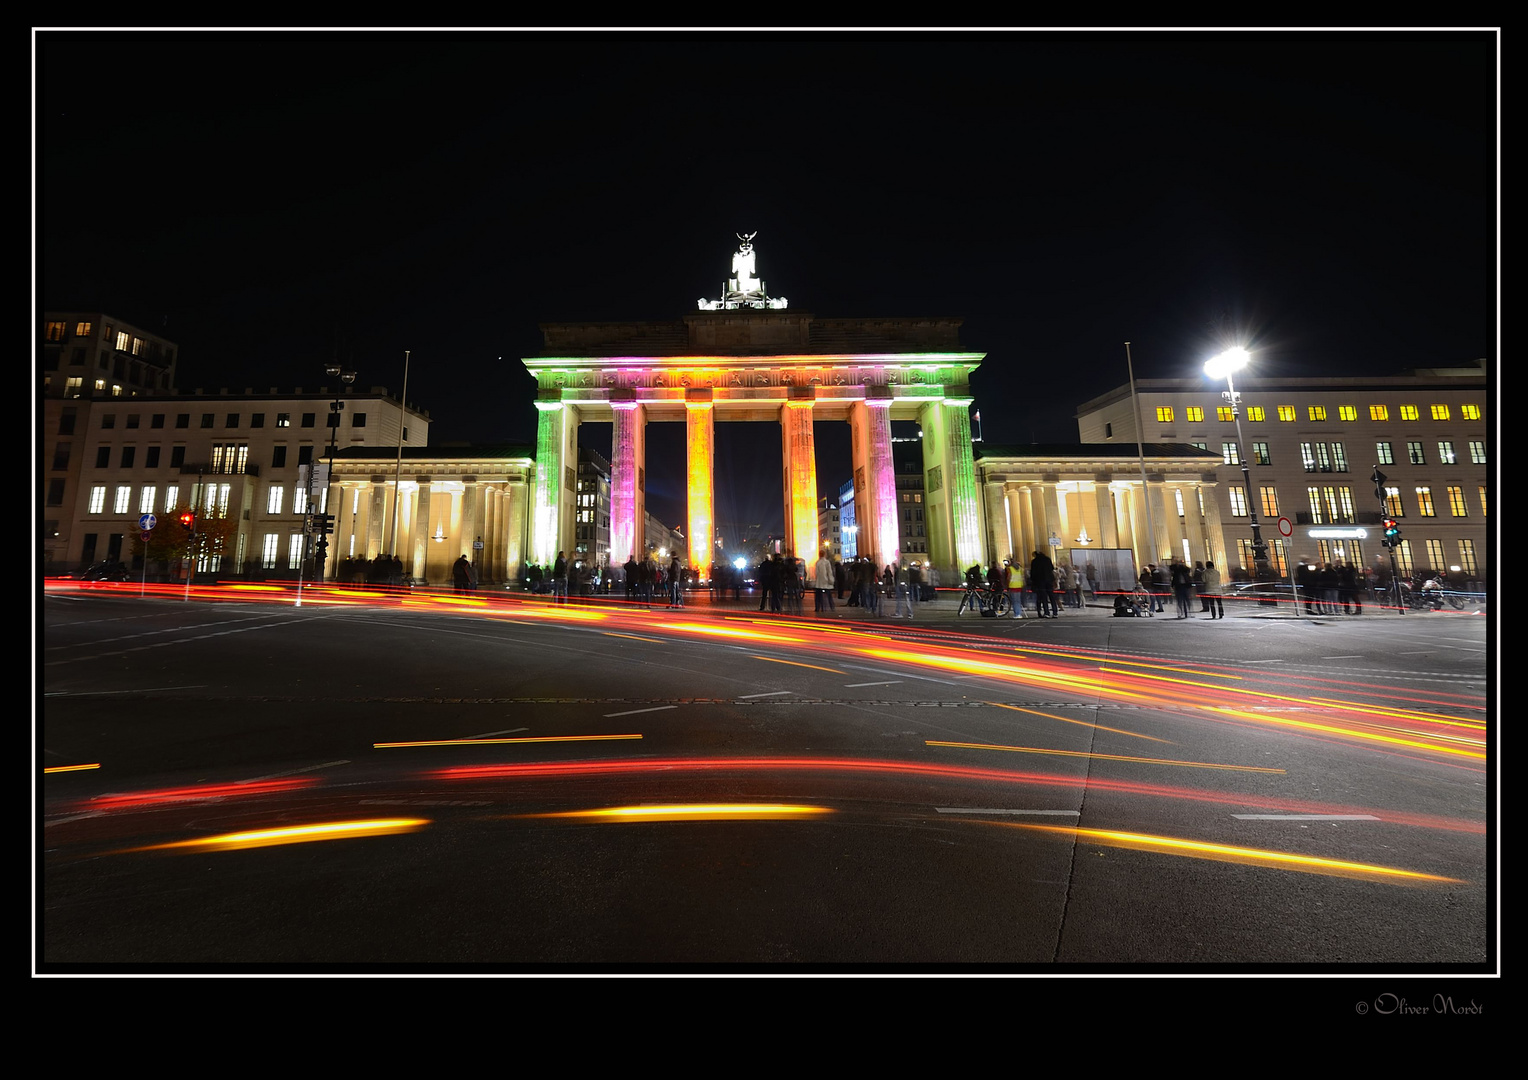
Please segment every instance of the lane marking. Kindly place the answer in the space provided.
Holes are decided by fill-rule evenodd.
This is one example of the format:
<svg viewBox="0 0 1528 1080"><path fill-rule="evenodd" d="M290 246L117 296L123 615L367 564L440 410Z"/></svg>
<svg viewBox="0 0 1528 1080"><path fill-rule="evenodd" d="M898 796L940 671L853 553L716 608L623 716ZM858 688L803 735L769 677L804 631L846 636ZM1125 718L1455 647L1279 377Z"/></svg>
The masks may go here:
<svg viewBox="0 0 1528 1080"><path fill-rule="evenodd" d="M242 784L255 783L327 768L343 765L351 763L347 758L317 765L270 774L238 781L235 783Z"/></svg>
<svg viewBox="0 0 1528 1080"><path fill-rule="evenodd" d="M1273 821L1282 820L1296 821L1315 820L1357 820L1376 821L1383 820L1374 815L1356 814L1346 815L1336 814L1232 814L1233 818L1239 820L1269 820Z"/></svg>
<svg viewBox="0 0 1528 1080"><path fill-rule="evenodd" d="M476 735L463 737L466 739L485 739L508 735L528 730L528 727L520 727L513 729L508 729Z"/></svg>
<svg viewBox="0 0 1528 1080"><path fill-rule="evenodd" d="M828 668L815 665L750 654L752 658L773 662L828 672L838 674L846 674L845 672L835 669Z"/></svg>
<svg viewBox="0 0 1528 1080"><path fill-rule="evenodd" d="M460 739L405 741L372 744L374 748L388 748L469 745L484 745L578 741L599 741L641 739L641 734L612 734L607 735L552 736L540 737L505 738L488 738L476 737ZM657 711L652 709L638 710L638 712ZM665 706L661 708L673 708L676 706Z"/></svg>
<svg viewBox="0 0 1528 1080"><path fill-rule="evenodd" d="M151 687L147 688L109 691L85 691L81 692L59 691L46 693L44 697L65 696L106 696L123 694L148 693L188 689L199 689L206 688L206 684L192 684L181 686Z"/></svg>
<svg viewBox="0 0 1528 1080"><path fill-rule="evenodd" d="M656 707L643 709L633 710L609 714L602 714L607 718L672 709L678 708L673 705L665 705Z"/></svg>
<svg viewBox="0 0 1528 1080"><path fill-rule="evenodd" d="M870 682L851 684L844 684L845 688L852 688L872 686L879 686L900 684L901 680L890 680L892 681Z"/></svg>
<svg viewBox="0 0 1528 1080"><path fill-rule="evenodd" d="M791 691L779 691L773 692L754 694L741 696L736 700L747 700L755 698L774 696L787 695L795 693Z"/></svg>

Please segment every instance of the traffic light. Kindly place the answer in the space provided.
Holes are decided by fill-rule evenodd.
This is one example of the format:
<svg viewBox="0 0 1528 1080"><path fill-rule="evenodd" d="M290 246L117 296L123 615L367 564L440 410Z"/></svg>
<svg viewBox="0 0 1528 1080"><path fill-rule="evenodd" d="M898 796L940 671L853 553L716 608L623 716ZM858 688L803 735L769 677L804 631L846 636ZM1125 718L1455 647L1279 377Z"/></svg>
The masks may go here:
<svg viewBox="0 0 1528 1080"><path fill-rule="evenodd" d="M1383 520L1383 526L1384 538L1382 542L1384 547L1391 548L1398 546L1401 529L1396 518L1386 516Z"/></svg>
<svg viewBox="0 0 1528 1080"><path fill-rule="evenodd" d="M192 510L184 510L178 516L178 520L180 524L188 534L194 533L196 525L196 512Z"/></svg>

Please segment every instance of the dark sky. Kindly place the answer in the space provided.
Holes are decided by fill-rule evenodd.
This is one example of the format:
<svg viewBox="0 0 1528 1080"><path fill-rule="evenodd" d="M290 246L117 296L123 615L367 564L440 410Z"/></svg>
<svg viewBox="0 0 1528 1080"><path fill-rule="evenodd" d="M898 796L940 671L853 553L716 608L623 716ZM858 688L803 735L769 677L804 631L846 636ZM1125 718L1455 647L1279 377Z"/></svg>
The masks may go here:
<svg viewBox="0 0 1528 1080"><path fill-rule="evenodd" d="M104 310L180 343L179 386L318 386L336 350L364 384L401 389L404 350L410 350L409 396L433 415L431 441L533 441L533 383L519 360L540 350L540 321L680 318L720 290L739 231L757 231L758 274L795 309L825 316L963 316L963 346L988 355L973 383L988 442L1076 441L1075 405L1126 380L1124 341L1130 340L1137 377L1191 376L1231 338L1254 348L1258 375L1371 375L1497 356L1498 36L1493 32L992 32L976 34L401 32L47 32L35 34L37 305ZM718 483L748 465L718 461ZM825 466L824 492L848 474Z"/></svg>

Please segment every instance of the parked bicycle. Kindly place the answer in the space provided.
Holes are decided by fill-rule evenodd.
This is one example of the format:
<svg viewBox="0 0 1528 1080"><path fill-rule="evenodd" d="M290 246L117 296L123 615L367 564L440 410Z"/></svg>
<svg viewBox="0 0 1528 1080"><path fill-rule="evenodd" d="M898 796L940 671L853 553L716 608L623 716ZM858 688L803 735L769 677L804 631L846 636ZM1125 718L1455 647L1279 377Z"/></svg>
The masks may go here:
<svg viewBox="0 0 1528 1080"><path fill-rule="evenodd" d="M982 615L989 611L996 617L1001 617L1012 613L1012 601L1006 589L988 586L978 581L967 580L965 590L956 613L961 616L968 608Z"/></svg>

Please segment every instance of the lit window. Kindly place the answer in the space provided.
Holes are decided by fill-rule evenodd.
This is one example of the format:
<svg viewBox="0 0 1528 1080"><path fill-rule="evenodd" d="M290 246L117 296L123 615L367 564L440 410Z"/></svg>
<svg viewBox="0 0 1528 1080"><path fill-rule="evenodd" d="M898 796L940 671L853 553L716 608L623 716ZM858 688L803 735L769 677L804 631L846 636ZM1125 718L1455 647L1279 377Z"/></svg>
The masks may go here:
<svg viewBox="0 0 1528 1080"><path fill-rule="evenodd" d="M1275 486L1263 486L1260 490L1261 502L1264 516L1269 519L1276 519L1279 515L1279 510Z"/></svg>
<svg viewBox="0 0 1528 1080"><path fill-rule="evenodd" d="M1323 524L1321 493L1320 489L1316 487L1308 487L1307 492L1312 524Z"/></svg>
<svg viewBox="0 0 1528 1080"><path fill-rule="evenodd" d="M1485 445L1484 441L1470 441L1469 445L1472 464L1487 464Z"/></svg>
<svg viewBox="0 0 1528 1080"><path fill-rule="evenodd" d="M1415 421L1419 419L1419 409L1414 405L1402 405L1400 408L1400 418L1404 421Z"/></svg>
<svg viewBox="0 0 1528 1080"><path fill-rule="evenodd" d="M264 534L262 541L262 555L261 566L266 569L275 569L279 550L279 534Z"/></svg>
<svg viewBox="0 0 1528 1080"><path fill-rule="evenodd" d="M1468 539L1462 539L1458 541L1461 570L1468 575L1474 575L1478 572L1473 541Z"/></svg>
<svg viewBox="0 0 1528 1080"><path fill-rule="evenodd" d="M1221 406L1217 408L1217 419L1222 422L1231 422L1236 418L1233 409L1229 406Z"/></svg>
<svg viewBox="0 0 1528 1080"><path fill-rule="evenodd" d="M1244 490L1239 487L1229 487L1228 492L1231 508L1232 517L1248 517L1247 507Z"/></svg>
<svg viewBox="0 0 1528 1080"><path fill-rule="evenodd" d="M1185 408L1186 418L1189 422L1196 423L1202 422L1204 418L1204 412L1202 407L1195 407L1191 406Z"/></svg>
<svg viewBox="0 0 1528 1080"><path fill-rule="evenodd" d="M1271 459L1269 445L1267 442L1261 442L1255 441L1252 443L1253 457L1253 463L1260 465L1271 465Z"/></svg>
<svg viewBox="0 0 1528 1080"><path fill-rule="evenodd" d="M131 487L127 485L120 485L115 488L113 507L113 514L123 515L129 512L131 501Z"/></svg>
<svg viewBox="0 0 1528 1080"><path fill-rule="evenodd" d="M1308 407L1308 413L1310 421L1324 421L1327 419L1325 407L1313 405Z"/></svg>
<svg viewBox="0 0 1528 1080"><path fill-rule="evenodd" d="M1468 420L1479 420L1481 417L1481 412L1479 406L1471 404L1466 404L1461 406L1461 414L1463 419Z"/></svg>
<svg viewBox="0 0 1528 1080"><path fill-rule="evenodd" d="M1282 422L1294 422L1296 419L1296 410L1294 406L1282 405L1277 408L1278 419Z"/></svg>
<svg viewBox="0 0 1528 1080"><path fill-rule="evenodd" d="M1387 406L1381 405L1371 405L1369 408L1370 419L1374 421L1388 421L1388 410Z"/></svg>
<svg viewBox="0 0 1528 1080"><path fill-rule="evenodd" d="M1240 464L1240 459L1236 442L1224 442L1222 451L1223 455L1223 463L1227 465L1235 465Z"/></svg>
<svg viewBox="0 0 1528 1080"><path fill-rule="evenodd" d="M284 488L279 485L272 485L268 490L267 512L270 516L280 515L282 511L283 496Z"/></svg>
<svg viewBox="0 0 1528 1080"><path fill-rule="evenodd" d="M1352 492L1350 487L1344 486L1335 489L1336 500L1334 514L1340 516L1340 520L1352 524L1355 520ZM1329 488L1328 492L1334 490Z"/></svg>
<svg viewBox="0 0 1528 1080"><path fill-rule="evenodd" d="M1448 405L1444 404L1433 404L1430 408L1431 418L1436 421L1445 421L1450 419L1450 411Z"/></svg>
<svg viewBox="0 0 1528 1080"><path fill-rule="evenodd" d="M289 427L291 422L289 413L278 413L277 416L276 427Z"/></svg>
<svg viewBox="0 0 1528 1080"><path fill-rule="evenodd" d="M1441 441L1438 444L1439 458L1440 464L1447 464L1451 465L1456 463L1456 457L1454 447L1452 441Z"/></svg>
<svg viewBox="0 0 1528 1080"><path fill-rule="evenodd" d="M1335 471L1342 472L1348 472L1348 464L1343 444L1339 442L1335 442L1331 444L1332 458L1332 464Z"/></svg>
<svg viewBox="0 0 1528 1080"><path fill-rule="evenodd" d="M1185 517L1185 512L1183 496L1181 489L1175 489L1174 492L1177 512L1177 516L1181 518Z"/></svg>
<svg viewBox="0 0 1528 1080"><path fill-rule="evenodd" d="M1487 489L1485 485L1481 485L1478 489L1478 495L1481 506L1482 517L1488 516L1487 501Z"/></svg>
<svg viewBox="0 0 1528 1080"><path fill-rule="evenodd" d="M120 351L128 351L131 341L131 335L124 331L118 331L115 337L115 348Z"/></svg>
<svg viewBox="0 0 1528 1080"><path fill-rule="evenodd" d="M67 331L67 324L63 321L47 321L45 328L45 340L52 342L62 341L66 337Z"/></svg>
<svg viewBox="0 0 1528 1080"><path fill-rule="evenodd" d="M1404 508L1398 487L1386 487L1386 496L1384 501L1385 511L1388 515L1398 518L1405 517Z"/></svg>
<svg viewBox="0 0 1528 1080"><path fill-rule="evenodd" d="M1333 468L1332 462L1330 457L1328 444L1324 443L1315 443L1317 466L1320 472L1331 472Z"/></svg>
<svg viewBox="0 0 1528 1080"><path fill-rule="evenodd" d="M166 487L164 505L164 512L168 513L176 509L178 502L179 487L173 484Z"/></svg>
<svg viewBox="0 0 1528 1080"><path fill-rule="evenodd" d="M1248 420L1254 422L1263 422L1265 419L1265 410L1260 406L1248 406L1244 412Z"/></svg>
<svg viewBox="0 0 1528 1080"><path fill-rule="evenodd" d="M77 323L75 330L75 337L89 337L92 333L92 323L88 321L82 321Z"/></svg>
<svg viewBox="0 0 1528 1080"><path fill-rule="evenodd" d="M1304 471L1309 472L1316 472L1317 466L1313 443L1303 442L1300 445L1300 450Z"/></svg>
<svg viewBox="0 0 1528 1080"><path fill-rule="evenodd" d="M138 512L142 514L149 514L153 512L157 493L155 485L146 485L141 488Z"/></svg>
<svg viewBox="0 0 1528 1080"><path fill-rule="evenodd" d="M104 512L106 489L105 485L93 485L91 489L88 507L88 512L92 514L99 514Z"/></svg>
<svg viewBox="0 0 1528 1080"><path fill-rule="evenodd" d="M1462 488L1457 486L1449 486L1447 490L1448 498L1452 517L1460 518L1467 517L1467 507L1462 492Z"/></svg>
<svg viewBox="0 0 1528 1080"><path fill-rule="evenodd" d="M1418 487L1416 491L1419 509L1419 515L1423 517L1431 517L1435 516L1434 510L1429 487Z"/></svg>
<svg viewBox="0 0 1528 1080"><path fill-rule="evenodd" d="M1163 406L1156 408L1156 417L1158 422L1165 423L1171 423L1173 420L1173 411L1172 407Z"/></svg>
<svg viewBox="0 0 1528 1080"><path fill-rule="evenodd" d="M1425 454L1423 450L1423 444L1419 441L1409 441L1407 444L1408 454L1408 458L1411 465L1425 465Z"/></svg>
<svg viewBox="0 0 1528 1080"><path fill-rule="evenodd" d="M1339 419L1343 421L1355 421L1357 417L1357 412L1356 407L1349 405L1343 405L1338 407Z"/></svg>
<svg viewBox="0 0 1528 1080"><path fill-rule="evenodd" d="M1387 441L1380 441L1376 443L1377 464L1394 464L1391 443Z"/></svg>
<svg viewBox="0 0 1528 1080"><path fill-rule="evenodd" d="M302 554L302 536L299 532L289 535L288 569L297 569L301 566Z"/></svg>

